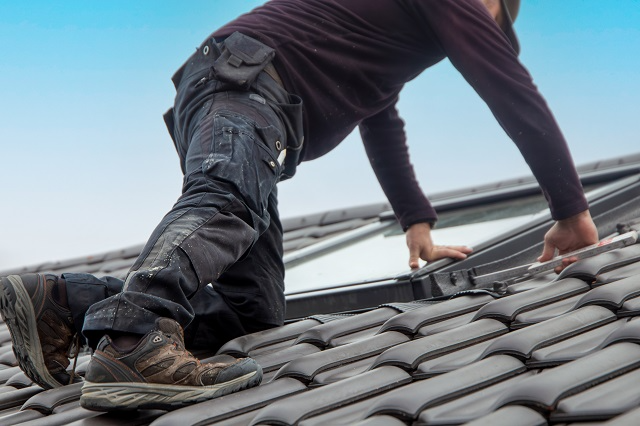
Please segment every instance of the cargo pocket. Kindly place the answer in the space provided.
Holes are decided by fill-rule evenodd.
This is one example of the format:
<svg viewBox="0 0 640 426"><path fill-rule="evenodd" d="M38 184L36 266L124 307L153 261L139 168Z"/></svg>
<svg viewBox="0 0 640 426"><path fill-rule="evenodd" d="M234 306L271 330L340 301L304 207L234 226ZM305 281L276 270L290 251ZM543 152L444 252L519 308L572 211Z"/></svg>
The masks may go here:
<svg viewBox="0 0 640 426"><path fill-rule="evenodd" d="M259 127L254 123L242 116L229 113L217 113L214 119L214 128L210 152L203 164L203 171L208 180L213 184L220 181L230 184L236 189L237 193L249 208L262 218L266 212L269 195L277 182L281 169L277 159L277 152L276 143L279 139L279 132L274 126Z"/></svg>
<svg viewBox="0 0 640 426"><path fill-rule="evenodd" d="M235 32L223 41L221 55L216 60L214 64L214 68L217 79L224 82L245 90L249 89L255 81L260 73L275 56L275 50L252 38L238 32Z"/></svg>

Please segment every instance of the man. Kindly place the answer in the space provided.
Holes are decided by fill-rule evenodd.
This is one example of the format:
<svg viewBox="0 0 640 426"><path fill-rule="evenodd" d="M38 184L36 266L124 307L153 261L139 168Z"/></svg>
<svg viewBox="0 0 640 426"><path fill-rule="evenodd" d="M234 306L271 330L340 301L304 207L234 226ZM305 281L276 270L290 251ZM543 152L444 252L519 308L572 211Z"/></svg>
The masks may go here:
<svg viewBox="0 0 640 426"><path fill-rule="evenodd" d="M274 0L214 32L173 76L177 91L175 106L164 116L180 157L184 176L183 194L156 229L123 283L107 278L102 280L83 274L9 276L1 280L0 308L10 330L19 364L28 376L44 387L60 386L75 379L65 370L80 329L95 352L86 372L80 404L94 410L149 408L171 409L259 384L262 370L252 359L230 360L222 357L216 363L202 364L185 348L182 328L187 327L189 347L205 342L213 348L238 335L280 325L284 317L282 231L277 212L276 182L294 174L298 162L312 160L331 150L358 125L373 168L406 234L412 268L418 267L418 259L465 258L470 248L434 246L429 233L438 216L418 186L410 163L403 128L395 106L402 85L447 56L487 104L522 153L540 183L556 223L547 234L541 260L597 242L597 233L566 144L548 108L517 57L519 46L511 24L519 8L519 0Z"/></svg>

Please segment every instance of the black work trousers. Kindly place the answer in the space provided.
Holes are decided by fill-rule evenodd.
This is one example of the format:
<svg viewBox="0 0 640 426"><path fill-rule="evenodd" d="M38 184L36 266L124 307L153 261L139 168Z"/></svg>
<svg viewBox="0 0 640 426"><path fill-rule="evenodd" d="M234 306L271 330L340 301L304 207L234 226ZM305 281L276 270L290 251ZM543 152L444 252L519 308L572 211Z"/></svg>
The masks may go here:
<svg viewBox="0 0 640 426"><path fill-rule="evenodd" d="M144 334L153 328L158 317L172 318L182 325L194 346L206 346L213 349L231 338L282 324L285 312L284 291L284 267L282 261L282 228L278 217L276 184L280 178L283 167L282 160L287 143L297 138L291 131L291 123L301 123L301 103L297 97L290 95L264 71L248 89L217 80L213 63L220 54L220 44L209 38L173 77L177 92L174 108L164 116L179 155L184 176L182 195L156 228L123 283L109 278L101 280L86 274L65 274L70 302L77 326L81 325L89 344L94 347L102 336L111 332Z"/></svg>

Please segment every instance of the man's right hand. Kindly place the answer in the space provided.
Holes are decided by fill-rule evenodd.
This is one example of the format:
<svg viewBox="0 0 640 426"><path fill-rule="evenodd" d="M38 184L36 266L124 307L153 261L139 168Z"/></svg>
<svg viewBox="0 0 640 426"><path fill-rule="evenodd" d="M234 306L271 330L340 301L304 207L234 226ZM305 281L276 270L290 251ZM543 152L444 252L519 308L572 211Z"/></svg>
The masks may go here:
<svg viewBox="0 0 640 426"><path fill-rule="evenodd" d="M464 259L472 252L471 248L464 246L444 246L434 245L431 238L431 225L428 223L418 223L411 226L406 232L406 238L407 244L410 254L409 265L411 269L419 268L419 260L421 259L428 262L432 262L444 258L450 258L460 260Z"/></svg>
<svg viewBox="0 0 640 426"><path fill-rule="evenodd" d="M597 229L588 210L583 212L569 218L557 221L544 237L544 248L542 254L537 260L541 262L550 260L555 256L557 251L559 255L568 253L599 242ZM565 268L578 259L574 257L563 259L563 265L555 268L555 272L559 273Z"/></svg>

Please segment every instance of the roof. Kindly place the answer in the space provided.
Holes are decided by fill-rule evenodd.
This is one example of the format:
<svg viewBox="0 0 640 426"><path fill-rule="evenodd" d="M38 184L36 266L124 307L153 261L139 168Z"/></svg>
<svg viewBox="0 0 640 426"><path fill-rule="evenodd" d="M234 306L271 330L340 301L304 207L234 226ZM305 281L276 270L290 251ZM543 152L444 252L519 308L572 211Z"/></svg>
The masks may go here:
<svg viewBox="0 0 640 426"><path fill-rule="evenodd" d="M486 241L464 262L436 262L415 272L384 281L310 292L289 298L288 304L304 318L289 321L285 326L235 339L224 346L215 357L250 356L258 361L266 374L261 386L168 413L152 410L126 414L90 412L79 407L80 384L44 391L31 383L16 365L6 327L0 328L0 424L154 425L337 424L359 425L456 424L491 425L597 424L626 425L640 423L640 345L640 243L578 261L560 274L544 274L531 277L519 270L485 286L476 284L489 274L527 264L539 251L541 238L551 218L536 214L529 223ZM592 213L602 239L640 228L640 178L636 169L619 175L620 167L611 167L609 178L593 183L598 187L589 193ZM132 250L83 259L86 266L102 265L135 257ZM324 214L306 222L319 228L341 222ZM476 192L497 201L495 188ZM451 194L447 199L463 204L464 194ZM78 361L81 374L89 359L87 354ZM346 213L336 215L348 222L359 217ZM375 214L368 225L387 220ZM323 312L333 305L340 314ZM296 230L306 229L300 218ZM50 264L60 268L68 267L62 262ZM522 185L513 185L515 192L522 191Z"/></svg>

